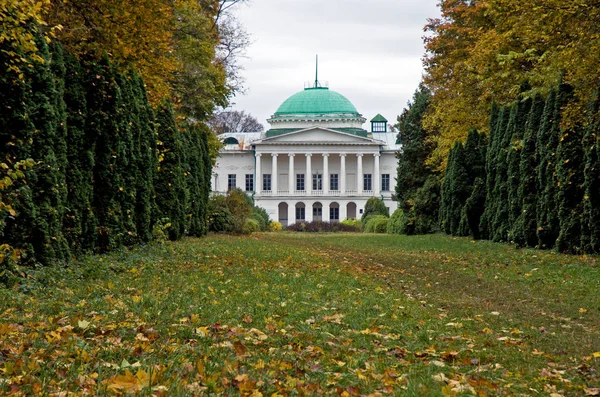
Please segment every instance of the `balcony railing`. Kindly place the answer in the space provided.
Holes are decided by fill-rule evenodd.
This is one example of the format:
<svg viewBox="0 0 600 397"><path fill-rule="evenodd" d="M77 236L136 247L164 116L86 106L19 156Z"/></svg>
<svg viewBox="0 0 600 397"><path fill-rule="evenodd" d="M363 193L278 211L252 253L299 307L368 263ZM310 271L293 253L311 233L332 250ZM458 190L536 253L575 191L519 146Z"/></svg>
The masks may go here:
<svg viewBox="0 0 600 397"><path fill-rule="evenodd" d="M313 190L309 191L303 190L295 190L291 192L291 194L289 190L279 190L275 191L269 190L263 190L256 194L263 197L321 197L325 196L336 197L344 196L355 197L369 197L374 195L374 191L370 190L367 190L360 192L356 190L347 190L343 192L339 190L330 190L326 194L324 190Z"/></svg>

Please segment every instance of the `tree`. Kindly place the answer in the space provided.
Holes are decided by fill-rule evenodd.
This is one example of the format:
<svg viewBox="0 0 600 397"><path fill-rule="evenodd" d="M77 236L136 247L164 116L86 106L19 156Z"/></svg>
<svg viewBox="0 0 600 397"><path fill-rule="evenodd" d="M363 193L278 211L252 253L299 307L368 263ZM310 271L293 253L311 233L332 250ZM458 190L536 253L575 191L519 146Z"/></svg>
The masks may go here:
<svg viewBox="0 0 600 397"><path fill-rule="evenodd" d="M582 188L584 183L584 154L582 148L583 129L580 123L561 129L556 152L556 171L558 183L557 187L556 204L558 209L559 233L556 243L556 248L561 252L578 253L582 252L581 245L581 233L584 192ZM573 91L570 86L564 86L559 90L562 101L566 107L572 101Z"/></svg>
<svg viewBox="0 0 600 397"><path fill-rule="evenodd" d="M583 213L581 246L585 252L600 253L600 141L598 137L600 133L600 91L589 110L590 117L583 141L583 148L585 156L584 181Z"/></svg>
<svg viewBox="0 0 600 397"><path fill-rule="evenodd" d="M422 120L429 105L431 94L429 90L421 83L419 87L415 92L412 99L399 117L397 127L399 129L398 142L402 145L402 149L398 156L396 195L400 207L406 211L410 210L408 200L411 200L417 189L423 186L427 177L431 174L431 170L426 164L426 159L430 155L432 148L431 144L428 140L428 132L423 128Z"/></svg>
<svg viewBox="0 0 600 397"><path fill-rule="evenodd" d="M507 158L507 176L508 198L508 241L514 241L514 226L517 219L521 213L523 203L522 196L519 195L521 154L523 149L523 137L531 107L531 101L529 98L519 101L516 112L516 118L514 124L508 124L510 129L507 133L512 133L511 140L509 144Z"/></svg>
<svg viewBox="0 0 600 397"><path fill-rule="evenodd" d="M88 113L86 137L93 141L94 157L93 179L94 183L93 208L98 224L96 242L97 250L104 252L122 246L123 242L123 215L118 191L124 187L119 160L122 149L122 144L119 137L123 123L119 117L122 105L122 99L121 92L117 83L117 71L106 56L100 62L93 62L87 67L88 73L88 88L86 100Z"/></svg>
<svg viewBox="0 0 600 397"><path fill-rule="evenodd" d="M243 111L223 111L213 115L213 117L207 122L212 131L218 135L227 132L260 132L264 131L263 125L258 122L258 120Z"/></svg>
<svg viewBox="0 0 600 397"><path fill-rule="evenodd" d="M389 217L389 211L382 200L377 197L370 197L367 201L361 218L361 222L365 225L369 216L380 215L384 216Z"/></svg>
<svg viewBox="0 0 600 397"><path fill-rule="evenodd" d="M557 182L555 173L556 169L555 154L558 144L558 138L559 114L562 107L560 104L561 100L558 92L552 91L547 98L540 128L537 139L538 143L538 154L537 181L538 201L536 209L537 215L537 227L538 245L542 248L553 248L559 232L559 224L556 212L556 186Z"/></svg>
<svg viewBox="0 0 600 397"><path fill-rule="evenodd" d="M96 218L92 209L93 195L93 183L94 151L95 139L87 132L87 118L88 112L86 96L87 77L81 63L69 53L65 58L66 73L65 78L65 92L64 99L67 111L66 125L67 129L67 155L66 180L68 205L63 218L63 229L71 250L75 255L94 249L96 237Z"/></svg>
<svg viewBox="0 0 600 397"><path fill-rule="evenodd" d="M521 203L521 211L516 220L512 234L514 242L521 246L535 247L538 243L536 230L537 226L536 214L537 200L536 168L539 161L537 155L537 137L540 126L542 120L545 102L541 95L538 94L534 97L530 113L525 128L525 132L523 139L522 150L519 167L519 184L517 193Z"/></svg>
<svg viewBox="0 0 600 397"><path fill-rule="evenodd" d="M436 131L436 147L430 159L432 165L442 167L447 154L455 141L464 139L465 126L477 128L484 132L489 123L487 110L493 100L504 106L520 98L520 86L524 81L530 84L529 97L538 92L547 93L561 81L571 85L578 100L563 109L562 124L575 123L583 111L582 104L592 98L600 81L597 71L600 64L600 42L596 39L600 29L596 21L600 18L600 9L594 0L567 2L556 0L535 0L528 2L512 0L493 1L445 0L440 2L441 17L428 21L425 42L427 52L425 56L426 84L435 93L424 124Z"/></svg>
<svg viewBox="0 0 600 397"><path fill-rule="evenodd" d="M154 182L156 195L157 221L169 220L168 235L170 240L176 240L182 237L185 231L186 188L182 163L183 155L183 149L179 131L176 124L172 105L168 101L164 101L158 108L156 119L158 134L159 167Z"/></svg>

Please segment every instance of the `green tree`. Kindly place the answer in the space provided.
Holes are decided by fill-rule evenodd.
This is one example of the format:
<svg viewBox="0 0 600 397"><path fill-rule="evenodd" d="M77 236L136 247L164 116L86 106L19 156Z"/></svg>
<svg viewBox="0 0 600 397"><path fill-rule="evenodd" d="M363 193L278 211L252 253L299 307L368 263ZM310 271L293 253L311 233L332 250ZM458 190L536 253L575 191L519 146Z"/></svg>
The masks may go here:
<svg viewBox="0 0 600 397"><path fill-rule="evenodd" d="M522 149L519 167L519 182L518 193L521 203L521 211L515 222L512 234L514 240L518 245L523 246L535 247L538 243L537 234L537 218L536 214L537 200L536 169L539 161L537 155L537 138L544 111L545 101L539 94L534 97L530 113L525 126L525 133L523 137Z"/></svg>
<svg viewBox="0 0 600 397"><path fill-rule="evenodd" d="M422 83L414 94L412 100L398 118L398 123L396 126L399 130L398 139L398 143L402 145L402 149L398 156L396 195L400 207L406 210L410 210L411 205L409 201L413 200L415 192L424 185L426 179L431 173L431 171L425 162L431 151L431 143L427 140L428 134L424 129L422 125L422 120L428 107L431 94L429 90Z"/></svg>
<svg viewBox="0 0 600 397"><path fill-rule="evenodd" d="M63 220L63 228L71 250L75 255L94 249L96 238L96 218L92 209L93 195L93 178L95 139L87 130L87 113L86 86L87 82L84 68L74 56L67 54L65 58L66 71L65 76L65 92L64 99L67 111L66 125L67 129L67 156L66 179L68 205Z"/></svg>
<svg viewBox="0 0 600 397"><path fill-rule="evenodd" d="M381 215L389 217L389 211L384 202L380 198L376 197L370 197L365 204L364 210L361 219L362 225L366 224L368 217L374 215Z"/></svg>
<svg viewBox="0 0 600 397"><path fill-rule="evenodd" d="M583 131L581 123L568 125L560 130L560 137L556 153L557 194L556 199L560 231L556 243L556 247L560 252L581 253L581 233L584 192L583 188L584 180L584 154L582 149ZM571 87L566 86L560 92L564 98L562 101L566 107L573 99L573 92Z"/></svg>
<svg viewBox="0 0 600 397"><path fill-rule="evenodd" d="M494 115L497 111L497 117L491 117L493 123L490 127L490 137L488 141L488 148L486 154L486 164L485 168L486 174L486 191L485 208L481 218L479 230L482 238L492 239L494 231L494 217L499 203L494 193L498 178L498 171L496 165L497 158L500 152L503 133L507 126L510 109L505 107L500 108L492 107L492 112Z"/></svg>
<svg viewBox="0 0 600 397"><path fill-rule="evenodd" d="M28 112L35 128L31 143L31 156L37 164L26 176L29 185L32 191L32 199L36 210L33 227L29 236L30 241L34 248L36 260L45 265L68 259L70 255L67 242L62 232L62 225L64 209L63 195L64 177L64 170L60 170L60 163L55 151L62 152L65 143L60 141L65 138L62 133L58 132L61 121L56 106L59 100L52 71L50 67L51 59L46 41L38 31L36 38L36 44L43 63L36 63L36 67L30 71L31 91Z"/></svg>
<svg viewBox="0 0 600 397"><path fill-rule="evenodd" d="M556 169L555 154L558 144L558 128L560 120L559 114L562 107L560 104L561 100L558 92L552 91L547 98L540 128L537 139L538 143L537 151L538 155L537 180L538 201L536 209L537 215L537 227L538 245L542 248L553 248L559 232L559 224L556 212L556 186L557 182L555 173Z"/></svg>
<svg viewBox="0 0 600 397"><path fill-rule="evenodd" d="M586 129L583 141L583 148L585 155L583 212L582 229L582 248L585 252L596 253L600 253L600 141L599 137L600 131L600 92L599 92L589 111L590 119Z"/></svg>
<svg viewBox="0 0 600 397"><path fill-rule="evenodd" d="M183 150L179 131L176 124L173 108L170 102L164 101L158 108L156 119L158 125L159 155L159 167L155 177L155 184L157 215L159 220L167 218L170 224L168 231L169 239L176 240L184 235L186 223L185 208L185 193L186 189L184 171L182 166Z"/></svg>
<svg viewBox="0 0 600 397"><path fill-rule="evenodd" d="M523 139L525 132L527 121L531 108L531 99L525 99L518 102L515 123L508 126L513 130L506 133L512 133L507 155L507 176L508 198L508 211L507 236L509 241L515 241L514 230L516 221L522 211L523 199L519 194L520 176L520 166L523 148Z"/></svg>
<svg viewBox="0 0 600 397"><path fill-rule="evenodd" d="M94 142L94 160L93 177L94 185L93 206L97 221L96 249L103 252L120 247L123 243L123 215L119 198L119 189L123 187L123 182L119 166L119 158L122 150L119 138L119 131L122 126L121 120L119 119L122 99L121 92L117 83L117 72L105 56L99 62L92 62L87 66L88 74L88 89L86 98L88 113L87 128L86 133Z"/></svg>
<svg viewBox="0 0 600 397"><path fill-rule="evenodd" d="M135 201L135 221L137 233L140 240L144 242L150 241L152 237L153 221L153 214L156 209L154 198L155 194L154 183L158 167L157 146L157 134L154 122L154 114L149 104L143 80L137 73L131 71L130 76L134 97L137 102L137 120L138 122L137 131L134 137L134 152L136 156L135 166L136 172L135 190L136 194Z"/></svg>

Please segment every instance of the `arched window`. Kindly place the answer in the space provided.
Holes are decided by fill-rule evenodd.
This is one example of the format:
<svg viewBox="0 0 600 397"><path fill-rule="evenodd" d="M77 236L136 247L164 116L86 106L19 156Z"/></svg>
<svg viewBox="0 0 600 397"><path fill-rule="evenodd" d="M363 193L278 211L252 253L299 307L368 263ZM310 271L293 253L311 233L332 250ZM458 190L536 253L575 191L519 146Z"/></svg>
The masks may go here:
<svg viewBox="0 0 600 397"><path fill-rule="evenodd" d="M239 142L236 138L232 137L228 137L224 139L223 143L226 144L231 144L235 145L239 144Z"/></svg>

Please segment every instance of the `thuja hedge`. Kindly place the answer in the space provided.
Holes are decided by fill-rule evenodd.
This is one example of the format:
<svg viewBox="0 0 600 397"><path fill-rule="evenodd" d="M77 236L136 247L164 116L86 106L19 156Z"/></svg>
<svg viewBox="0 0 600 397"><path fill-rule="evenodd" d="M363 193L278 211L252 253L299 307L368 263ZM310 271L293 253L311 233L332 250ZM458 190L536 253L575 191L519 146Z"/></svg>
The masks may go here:
<svg viewBox="0 0 600 397"><path fill-rule="evenodd" d="M171 104L165 102L153 111L148 101L143 81L134 71L122 72L106 58L98 60L80 60L63 51L59 43L48 44L38 35L39 60L31 60L30 67L23 70L21 75L5 67L8 57L0 50L0 101L4 106L0 115L0 155L3 163L13 164L22 159L33 159L35 165L25 171L25 178L15 181L10 190L2 192L1 202L12 206L14 213L0 211L0 241L4 254L0 261L0 274L14 264L31 265L65 262L84 252L103 252L124 246L151 241L154 227L158 221L172 240L185 235L201 236L207 232L206 209L210 185L211 164L208 151L208 130L202 125L177 125Z"/></svg>
<svg viewBox="0 0 600 397"><path fill-rule="evenodd" d="M578 123L565 125L561 116L566 105L576 100L570 86L563 84L544 98L540 96L522 100L503 108L492 107L489 141L483 146L483 137L474 131L470 133L465 144L457 143L450 154L442 188L441 227L447 233L454 235L467 235L497 241L513 242L521 246L545 248L555 248L559 251L573 253L600 253L600 166L599 162L600 140L600 102L598 98L588 105Z"/></svg>

